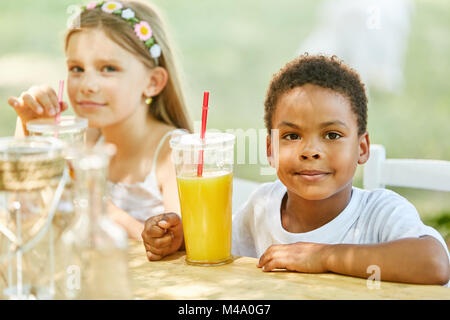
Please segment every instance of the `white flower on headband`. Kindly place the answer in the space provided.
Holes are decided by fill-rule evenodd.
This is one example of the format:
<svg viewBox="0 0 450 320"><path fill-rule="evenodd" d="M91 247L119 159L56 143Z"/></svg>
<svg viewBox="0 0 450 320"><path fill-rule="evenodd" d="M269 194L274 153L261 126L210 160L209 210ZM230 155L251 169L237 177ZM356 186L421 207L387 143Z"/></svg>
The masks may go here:
<svg viewBox="0 0 450 320"><path fill-rule="evenodd" d="M153 59L154 58L159 58L161 54L161 48L158 44L154 44L150 49L150 53Z"/></svg>
<svg viewBox="0 0 450 320"><path fill-rule="evenodd" d="M119 10L123 7L121 3L113 1L109 1L105 3L104 3L102 7L101 8L104 12L111 13L112 13L117 10Z"/></svg>
<svg viewBox="0 0 450 320"><path fill-rule="evenodd" d="M128 9L123 10L121 16L122 18L126 19L130 19L135 17L135 13L134 12L132 9L128 8Z"/></svg>

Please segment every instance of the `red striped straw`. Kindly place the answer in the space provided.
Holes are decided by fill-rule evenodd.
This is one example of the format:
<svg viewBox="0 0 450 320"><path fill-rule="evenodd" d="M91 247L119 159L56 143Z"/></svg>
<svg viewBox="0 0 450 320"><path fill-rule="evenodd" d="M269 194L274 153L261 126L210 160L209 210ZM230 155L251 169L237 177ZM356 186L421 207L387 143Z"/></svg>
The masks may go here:
<svg viewBox="0 0 450 320"><path fill-rule="evenodd" d="M60 115L63 104L62 97L63 99L64 81L65 80L60 80L59 85L58 97L59 109L56 114L55 120L56 124L59 124L60 122ZM55 138L58 138L58 131L55 131Z"/></svg>
<svg viewBox="0 0 450 320"><path fill-rule="evenodd" d="M207 119L208 106L209 98L209 92L205 91L203 96L202 117L202 122L200 136L202 143L203 144L205 140L205 135ZM199 155L199 159L197 169L197 175L198 177L202 177L203 171L203 155L204 151L205 150L201 149Z"/></svg>

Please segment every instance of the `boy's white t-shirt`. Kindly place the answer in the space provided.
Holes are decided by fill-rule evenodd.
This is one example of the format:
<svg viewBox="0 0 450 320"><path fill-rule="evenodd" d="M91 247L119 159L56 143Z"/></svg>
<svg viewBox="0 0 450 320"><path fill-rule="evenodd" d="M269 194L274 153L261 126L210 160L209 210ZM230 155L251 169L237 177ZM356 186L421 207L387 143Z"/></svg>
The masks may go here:
<svg viewBox="0 0 450 320"><path fill-rule="evenodd" d="M370 191L353 187L350 203L336 218L319 228L305 233L291 233L282 228L280 213L281 203L287 189L278 179L276 182L263 184L252 194L248 200L236 213L233 217L232 232L232 254L259 258L272 244L287 244L299 242L311 242L329 244L375 244L410 237L418 237L426 235L433 236L443 245L450 259L448 249L442 236L433 228L423 224L415 207L407 200L395 192L385 189L378 189Z"/></svg>

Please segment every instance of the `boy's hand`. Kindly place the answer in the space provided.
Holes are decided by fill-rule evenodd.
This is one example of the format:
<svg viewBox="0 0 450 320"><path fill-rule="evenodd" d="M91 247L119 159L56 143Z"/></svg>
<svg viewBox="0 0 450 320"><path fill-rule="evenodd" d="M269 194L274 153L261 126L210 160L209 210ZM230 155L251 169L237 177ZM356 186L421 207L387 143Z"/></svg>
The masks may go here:
<svg viewBox="0 0 450 320"><path fill-rule="evenodd" d="M153 261L162 259L165 256L177 251L182 246L184 238L181 218L176 213L167 213L152 217L146 220L142 236L149 261Z"/></svg>
<svg viewBox="0 0 450 320"><path fill-rule="evenodd" d="M50 117L54 117L58 113L67 109L68 107L67 103L63 103L60 107L56 92L49 86L44 85L42 86L32 86L29 90L24 92L18 97L10 97L7 102L12 106L21 120L23 125L25 126L27 122L35 118Z"/></svg>
<svg viewBox="0 0 450 320"><path fill-rule="evenodd" d="M257 267L262 268L263 271L271 271L275 269L285 269L293 271L308 273L323 273L328 271L326 267L326 256L324 250L328 245L316 243L296 242L298 243L289 244L273 245L268 248L265 253L261 256Z"/></svg>

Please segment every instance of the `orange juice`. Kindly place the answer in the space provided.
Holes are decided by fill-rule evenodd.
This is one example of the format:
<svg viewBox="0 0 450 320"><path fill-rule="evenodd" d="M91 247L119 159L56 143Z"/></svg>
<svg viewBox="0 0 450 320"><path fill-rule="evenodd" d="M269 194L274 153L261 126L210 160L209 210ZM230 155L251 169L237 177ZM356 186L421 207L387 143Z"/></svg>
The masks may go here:
<svg viewBox="0 0 450 320"><path fill-rule="evenodd" d="M205 171L202 177L197 177L195 173L187 174L177 177L178 191L179 195L187 256L186 261L191 264L204 264L209 265L228 263L231 259L231 234L232 212L232 184L233 176L231 172L225 171Z"/></svg>

